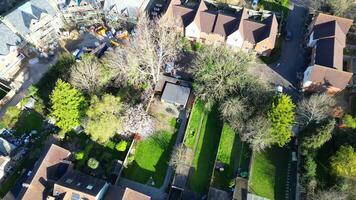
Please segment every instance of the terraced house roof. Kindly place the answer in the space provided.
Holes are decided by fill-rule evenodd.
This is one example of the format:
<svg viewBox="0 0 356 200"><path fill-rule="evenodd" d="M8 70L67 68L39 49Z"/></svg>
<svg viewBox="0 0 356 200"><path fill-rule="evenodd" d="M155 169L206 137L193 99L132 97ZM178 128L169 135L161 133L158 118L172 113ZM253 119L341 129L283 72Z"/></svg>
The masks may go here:
<svg viewBox="0 0 356 200"><path fill-rule="evenodd" d="M0 55L6 55L8 54L10 50L10 46L17 46L20 42L21 44L22 39L8 28L5 24L1 23L0 24Z"/></svg>

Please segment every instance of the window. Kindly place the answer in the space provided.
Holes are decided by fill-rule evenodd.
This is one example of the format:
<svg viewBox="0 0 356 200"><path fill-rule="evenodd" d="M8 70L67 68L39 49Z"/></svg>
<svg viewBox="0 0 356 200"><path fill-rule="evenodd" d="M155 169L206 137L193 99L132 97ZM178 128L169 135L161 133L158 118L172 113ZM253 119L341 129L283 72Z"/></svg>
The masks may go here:
<svg viewBox="0 0 356 200"><path fill-rule="evenodd" d="M67 179L65 182L69 184L71 184L73 181L73 179Z"/></svg>
<svg viewBox="0 0 356 200"><path fill-rule="evenodd" d="M93 186L91 185L89 185L86 187L88 190L92 190L93 188Z"/></svg>
<svg viewBox="0 0 356 200"><path fill-rule="evenodd" d="M80 200L80 195L76 193L72 193L71 200Z"/></svg>

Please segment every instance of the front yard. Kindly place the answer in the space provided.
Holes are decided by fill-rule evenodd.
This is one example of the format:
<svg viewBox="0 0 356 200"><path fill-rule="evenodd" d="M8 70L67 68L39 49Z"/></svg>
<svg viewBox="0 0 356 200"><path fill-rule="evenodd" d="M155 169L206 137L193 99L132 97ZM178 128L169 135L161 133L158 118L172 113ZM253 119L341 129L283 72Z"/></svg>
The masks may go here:
<svg viewBox="0 0 356 200"><path fill-rule="evenodd" d="M194 159L192 165L192 170L189 176L188 183L188 187L195 192L202 193L207 191L210 184L217 150L219 143L220 134L222 129L222 123L220 119L220 114L216 106L209 112L205 110L206 114L200 117L204 117L202 121L200 132L197 129L196 135L199 134L199 138L195 138L198 142L195 150ZM196 122L196 120L191 120L188 126L189 128L193 127L197 127L196 124L190 124ZM199 102L195 105L201 106ZM192 129L187 129L188 132ZM193 108L193 110L197 108Z"/></svg>
<svg viewBox="0 0 356 200"><path fill-rule="evenodd" d="M262 152L258 153L254 153L252 163L250 179L250 188L249 188L251 192L260 196L265 197L272 200L276 200L285 199L285 190L287 173L288 163L290 159L290 151L286 148L273 147Z"/></svg>
<svg viewBox="0 0 356 200"><path fill-rule="evenodd" d="M213 175L213 179L212 186L224 190L228 190L231 182L234 182L234 178L238 175L238 172L248 172L251 153L251 151L246 143L241 142L239 135L234 132L228 124L224 124L224 126L221 135L219 147L217 155L217 162L222 163L224 167L224 171L215 170Z"/></svg>

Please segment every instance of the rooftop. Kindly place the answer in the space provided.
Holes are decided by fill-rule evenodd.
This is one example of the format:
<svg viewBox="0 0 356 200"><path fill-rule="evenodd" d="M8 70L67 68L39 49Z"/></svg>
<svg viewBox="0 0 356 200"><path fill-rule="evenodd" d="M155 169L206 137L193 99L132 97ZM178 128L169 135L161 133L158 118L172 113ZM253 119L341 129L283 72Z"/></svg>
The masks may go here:
<svg viewBox="0 0 356 200"><path fill-rule="evenodd" d="M163 101L169 103L181 105L185 106L188 100L190 93L190 88L174 84L167 82L163 91L163 93L161 99Z"/></svg>

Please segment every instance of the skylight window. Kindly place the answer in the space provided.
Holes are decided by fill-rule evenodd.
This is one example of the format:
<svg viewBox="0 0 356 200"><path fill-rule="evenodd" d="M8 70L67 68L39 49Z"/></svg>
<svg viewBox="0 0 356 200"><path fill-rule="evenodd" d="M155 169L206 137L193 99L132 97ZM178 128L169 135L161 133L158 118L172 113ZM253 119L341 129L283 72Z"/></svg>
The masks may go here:
<svg viewBox="0 0 356 200"><path fill-rule="evenodd" d="M90 190L94 189L93 188L93 186L92 185L88 185L86 188Z"/></svg>

